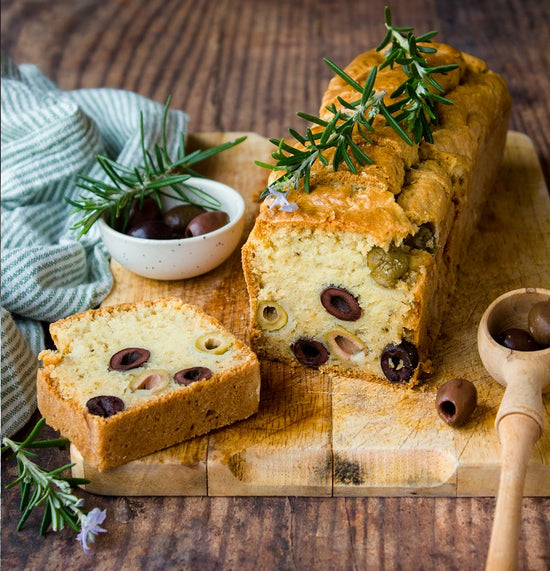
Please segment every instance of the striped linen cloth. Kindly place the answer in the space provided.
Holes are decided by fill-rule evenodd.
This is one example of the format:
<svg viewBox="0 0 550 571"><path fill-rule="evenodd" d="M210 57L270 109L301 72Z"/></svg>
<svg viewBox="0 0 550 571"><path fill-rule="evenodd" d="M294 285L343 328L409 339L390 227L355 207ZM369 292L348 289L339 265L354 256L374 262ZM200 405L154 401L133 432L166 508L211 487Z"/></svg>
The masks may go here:
<svg viewBox="0 0 550 571"><path fill-rule="evenodd" d="M63 91L41 73L37 67L27 64L16 67L10 59L2 56L1 105L1 417L3 436L11 436L27 422L36 408L35 383L39 352L45 345L43 325L98 305L113 285L107 255L96 227L79 240L77 231L70 228L79 218L64 196L75 198L84 192L74 184L79 173L103 180L108 179L95 160L96 154L104 154L130 167L141 164L140 110L143 114L145 146L150 149L161 142L162 117L164 106L131 92L104 88ZM186 132L188 117L184 112L171 110L168 115L167 134L169 152L175 155L180 134Z"/></svg>

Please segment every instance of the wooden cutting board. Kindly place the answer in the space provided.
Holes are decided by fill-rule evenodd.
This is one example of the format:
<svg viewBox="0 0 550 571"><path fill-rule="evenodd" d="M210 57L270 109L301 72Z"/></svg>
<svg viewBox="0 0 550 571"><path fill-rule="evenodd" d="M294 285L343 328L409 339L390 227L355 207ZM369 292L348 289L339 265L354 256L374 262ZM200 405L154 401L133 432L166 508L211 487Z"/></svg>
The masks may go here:
<svg viewBox="0 0 550 571"><path fill-rule="evenodd" d="M85 463L76 449L72 447L73 475L91 480L84 488L93 493L112 495L230 495L377 496L406 495L435 496L495 496L499 473L499 442L493 424L504 389L487 375L477 354L476 333L481 314L493 299L506 291L522 287L550 287L550 201L535 151L529 137L510 131L499 180L491 196L469 250L434 357L435 374L421 389L407 390L325 375L315 371L268 362L262 363L261 409L255 417L103 473ZM174 294L205 309L239 337L247 342L248 303L238 250L227 262L207 275L183 281L161 282L136 276L113 261L114 286L104 305ZM246 142L204 164L204 174L241 190L247 202L245 237L252 227L258 206L256 198L265 185L267 171L254 165L254 160L269 161L272 145L257 134L249 134ZM458 429L447 426L437 415L434 399L439 385L456 376L469 378L478 388L479 405L468 425ZM525 495L550 496L550 432L548 428L536 446L527 471ZM237 133L192 135L191 147L207 147L235 137ZM545 395L546 424L550 415L550 395Z"/></svg>

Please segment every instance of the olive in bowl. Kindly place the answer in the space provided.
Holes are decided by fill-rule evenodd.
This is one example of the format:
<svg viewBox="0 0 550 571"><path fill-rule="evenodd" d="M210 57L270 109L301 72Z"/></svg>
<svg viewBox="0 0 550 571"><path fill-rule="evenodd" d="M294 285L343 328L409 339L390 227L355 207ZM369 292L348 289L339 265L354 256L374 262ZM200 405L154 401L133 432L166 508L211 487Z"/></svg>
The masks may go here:
<svg viewBox="0 0 550 571"><path fill-rule="evenodd" d="M174 237L166 236L158 239L132 236L118 231L109 226L104 219L99 219L97 223L104 244L111 256L125 268L143 277L161 280L172 280L185 279L201 275L217 267L227 259L239 244L244 227L245 202L238 191L220 182L199 178L190 178L188 183L206 192L220 203L219 211L227 216L227 223L205 233L184 237L178 232L174 232ZM162 212L165 213L182 204L180 199L162 196ZM206 203L203 207L208 210Z"/></svg>

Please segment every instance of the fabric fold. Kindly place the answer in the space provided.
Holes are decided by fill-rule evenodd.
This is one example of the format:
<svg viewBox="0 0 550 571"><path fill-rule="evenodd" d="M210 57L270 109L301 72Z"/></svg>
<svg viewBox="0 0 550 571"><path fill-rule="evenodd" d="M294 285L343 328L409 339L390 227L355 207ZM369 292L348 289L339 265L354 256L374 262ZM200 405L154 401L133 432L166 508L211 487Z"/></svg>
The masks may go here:
<svg viewBox="0 0 550 571"><path fill-rule="evenodd" d="M85 192L76 185L78 175L85 175L105 181L107 177L95 160L96 155L103 154L129 167L142 165L140 113L143 118L144 147L152 151L155 144L161 144L164 105L128 91L103 88L62 91L35 66L28 64L17 66L2 55L1 142L1 232L2 390L2 435L9 436L24 426L36 408L35 382L39 351L44 347L43 324L98 306L113 286L108 257L96 227L80 239L73 225L80 219L65 197L75 199ZM167 118L168 153L176 154L181 135L186 133L188 118L182 111L169 110Z"/></svg>

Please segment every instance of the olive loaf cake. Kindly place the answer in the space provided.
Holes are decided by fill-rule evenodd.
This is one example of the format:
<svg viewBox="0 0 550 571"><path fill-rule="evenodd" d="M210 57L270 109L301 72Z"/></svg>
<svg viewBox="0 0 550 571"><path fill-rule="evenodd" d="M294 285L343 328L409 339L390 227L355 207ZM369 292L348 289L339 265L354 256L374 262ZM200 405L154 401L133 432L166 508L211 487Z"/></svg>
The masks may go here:
<svg viewBox="0 0 550 571"><path fill-rule="evenodd" d="M452 104L438 106L438 124L432 128L433 143L408 144L378 115L370 143L358 133L353 139L374 162L358 168L355 175L345 165L336 170L317 161L311 170L310 193L290 188L287 199L299 207L291 212L271 207L264 201L253 230L243 248L243 267L250 300L251 318L251 344L259 357L312 366L333 373L409 386L415 385L432 368L430 356L459 267L489 191L493 188L505 145L511 102L506 83L480 60L444 44L431 43L438 51L426 57L431 65L458 64L456 70L436 77ZM339 97L346 101L356 101L358 95L339 75L331 80L321 104L321 117L328 121L333 115L325 108L332 104L340 108ZM373 50L358 56L344 71L362 85L374 65L380 66L385 56ZM375 88L391 94L406 78L400 66L378 70Z"/></svg>
<svg viewBox="0 0 550 571"><path fill-rule="evenodd" d="M77 314L52 324L49 331L58 351L44 350L39 356L43 363L38 372L37 381L39 409L47 422L75 445L88 463L101 470L119 465L250 416L258 410L260 386L259 364L255 355L247 346L224 329L221 324L194 306L187 305L177 298L164 298L156 300L106 307Z"/></svg>

